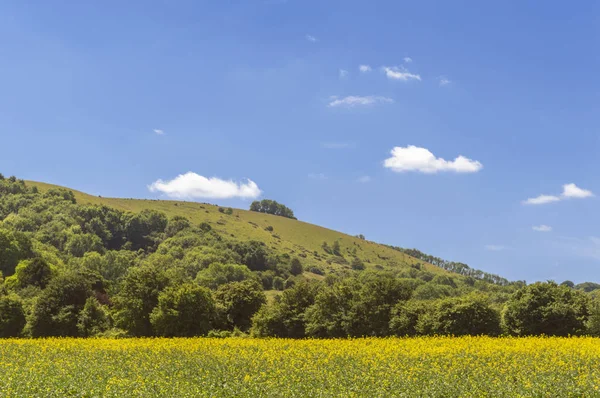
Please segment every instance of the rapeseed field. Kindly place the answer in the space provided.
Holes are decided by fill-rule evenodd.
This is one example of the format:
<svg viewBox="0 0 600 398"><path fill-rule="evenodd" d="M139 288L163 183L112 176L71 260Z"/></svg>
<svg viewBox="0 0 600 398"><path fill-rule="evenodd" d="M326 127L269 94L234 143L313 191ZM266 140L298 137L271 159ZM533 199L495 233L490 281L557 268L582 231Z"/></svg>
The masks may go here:
<svg viewBox="0 0 600 398"><path fill-rule="evenodd" d="M374 339L326 340L248 339L242 338L217 339L207 338L177 339L29 339L0 340L0 397L389 397L600 397L600 338L550 338L426 337Z"/></svg>

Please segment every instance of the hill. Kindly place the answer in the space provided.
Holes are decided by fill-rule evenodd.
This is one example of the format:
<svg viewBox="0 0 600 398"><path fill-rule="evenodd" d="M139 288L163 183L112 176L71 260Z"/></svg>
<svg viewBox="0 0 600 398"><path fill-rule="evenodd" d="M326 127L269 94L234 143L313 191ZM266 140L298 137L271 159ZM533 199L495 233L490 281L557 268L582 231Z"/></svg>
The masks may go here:
<svg viewBox="0 0 600 398"><path fill-rule="evenodd" d="M367 268L374 267L386 269L404 267L419 264L428 271L436 273L446 273L445 270L389 247L322 227L293 219L239 209L233 209L233 213L229 215L219 211L220 207L216 205L194 202L163 200L107 198L88 194L67 188L73 192L78 203L83 204L103 205L120 210L137 213L143 210L154 210L163 212L169 217L178 216L187 217L193 224L208 223L216 231L223 235L242 240L256 240L266 243L268 247L281 254L285 253L302 258L306 269L317 267L326 270L332 270L350 267L340 257L327 254L322 246L325 241L330 247L335 241L339 242L341 253L348 261L355 256L359 257ZM54 185L27 180L27 185L36 187L42 192L55 188L64 188ZM266 229L272 226L272 232Z"/></svg>

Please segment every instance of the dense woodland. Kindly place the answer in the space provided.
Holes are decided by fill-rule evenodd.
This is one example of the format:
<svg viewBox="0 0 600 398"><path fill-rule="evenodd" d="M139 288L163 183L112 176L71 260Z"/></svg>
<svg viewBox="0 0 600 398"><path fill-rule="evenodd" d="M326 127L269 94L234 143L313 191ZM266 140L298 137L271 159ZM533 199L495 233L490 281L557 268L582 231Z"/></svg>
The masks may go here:
<svg viewBox="0 0 600 398"><path fill-rule="evenodd" d="M77 204L72 191L54 188L43 193L13 177L0 177L0 337L86 336L215 336L242 335L290 337L404 336L441 334L534 335L538 334L559 335L600 334L600 305L598 285L548 282L528 285L474 272L468 266L458 267L414 250L407 253L451 271L430 272L418 264L385 271L363 263L359 257L350 258L351 267L340 270L304 269L301 259L287 253L274 252L260 241L240 241L231 236L221 236L206 223L192 225L188 219L148 210L137 213L129 213L102 206ZM336 242L322 245L324 252L342 256L343 250ZM278 204L282 216L293 217L292 211ZM259 204L255 210L269 212Z"/></svg>

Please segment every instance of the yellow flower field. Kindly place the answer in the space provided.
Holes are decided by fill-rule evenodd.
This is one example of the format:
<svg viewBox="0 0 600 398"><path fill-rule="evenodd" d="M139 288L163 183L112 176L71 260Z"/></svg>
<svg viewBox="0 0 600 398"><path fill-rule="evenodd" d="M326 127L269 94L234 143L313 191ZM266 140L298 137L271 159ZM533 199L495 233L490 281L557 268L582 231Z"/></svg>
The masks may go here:
<svg viewBox="0 0 600 398"><path fill-rule="evenodd" d="M600 338L545 338L431 337L433 338L329 340L232 339L94 339L0 340L0 397L141 397L154 396L177 397L484 397L600 397Z"/></svg>

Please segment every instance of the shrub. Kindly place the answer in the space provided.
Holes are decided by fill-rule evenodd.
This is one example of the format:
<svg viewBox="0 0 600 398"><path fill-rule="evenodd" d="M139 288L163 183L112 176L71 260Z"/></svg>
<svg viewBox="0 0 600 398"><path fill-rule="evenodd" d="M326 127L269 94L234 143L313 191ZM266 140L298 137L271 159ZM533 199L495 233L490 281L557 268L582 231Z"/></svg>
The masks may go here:
<svg viewBox="0 0 600 398"><path fill-rule="evenodd" d="M15 337L20 335L25 325L26 321L21 299L15 295L9 295L7 296L0 296L0 338Z"/></svg>

